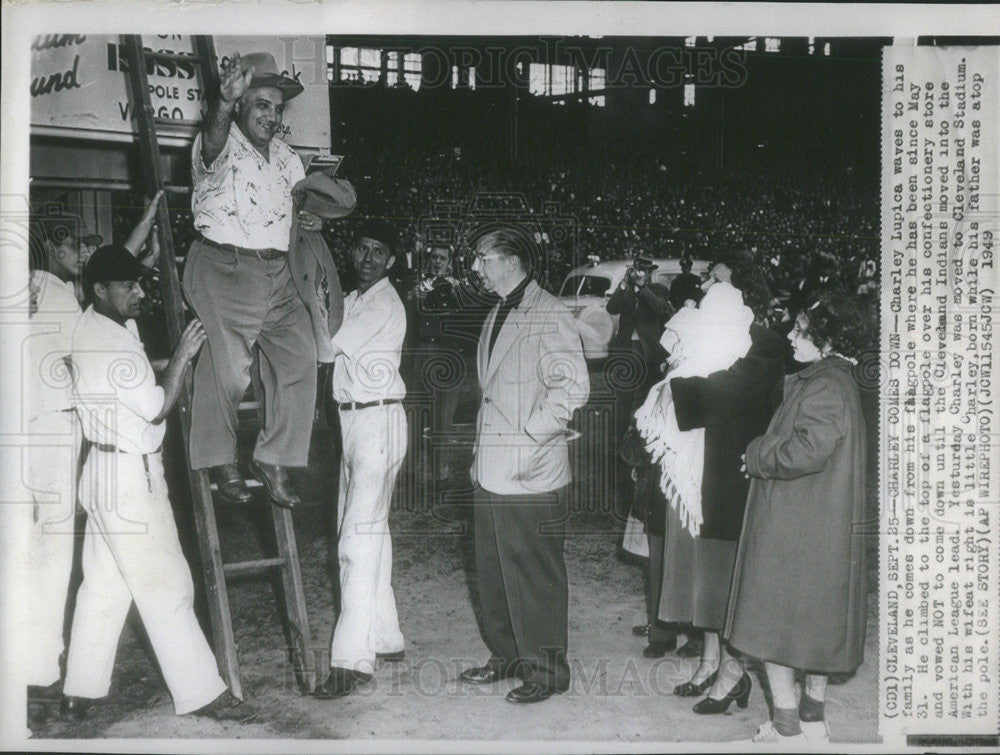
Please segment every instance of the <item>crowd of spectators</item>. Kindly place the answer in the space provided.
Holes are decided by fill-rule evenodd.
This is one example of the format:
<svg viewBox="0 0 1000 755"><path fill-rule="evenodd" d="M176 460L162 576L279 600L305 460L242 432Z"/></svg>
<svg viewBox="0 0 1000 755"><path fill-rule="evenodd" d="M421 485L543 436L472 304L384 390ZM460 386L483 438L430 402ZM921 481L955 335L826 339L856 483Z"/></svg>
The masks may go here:
<svg viewBox="0 0 1000 755"><path fill-rule="evenodd" d="M556 203L558 215L575 225L574 239L558 246L545 231L544 220L538 226L551 253L544 283L556 289L567 271L593 254L603 259L628 258L643 250L654 257L712 259L724 248L747 246L767 270L777 301L794 306L816 283L832 283L862 293L874 290L877 269L879 206L877 175L863 175L851 167L832 169L824 174L807 173L790 166L751 158L729 166L721 178L717 171L685 168L647 156L579 159L543 155L513 164L489 164L450 153L406 159L379 155L366 166L355 162L348 176L358 188L360 214L382 215L394 219L401 229L404 247L418 254L430 241L423 234L443 202L455 203L468 214L477 194L507 192L523 195L532 218L541 217L545 203ZM349 221L332 223L327 230L332 250L349 248L353 223Z"/></svg>
<svg viewBox="0 0 1000 755"><path fill-rule="evenodd" d="M548 262L541 283L556 290L569 269L595 255L603 259L630 258L640 251L659 257L712 260L724 248L740 245L749 248L768 271L776 307L793 306L817 283L838 284L847 290L873 294L877 281L879 203L877 174L867 175L856 166L832 166L826 171L811 171L761 155L728 161L724 171L665 156L644 154L548 153L541 149L514 162L502 155L472 156L456 151L437 151L417 148L405 154L380 149L348 155L340 174L354 182L360 202L355 217L327 222L324 233L344 280L345 290L352 286L349 256L356 224L362 216L384 216L399 227L402 248L411 253L411 264L417 268L429 243L428 232L434 218L453 221L456 213L471 226L470 210L477 195L510 193L510 204L517 207L523 197L526 210L516 218L533 226ZM193 233L183 194L171 198L175 247L181 256ZM559 243L552 239L541 222L546 204L575 232ZM455 276L466 273L462 248L457 249ZM141 201L124 199L119 204L141 209ZM116 221L127 226L133 219L124 212ZM462 223L453 223L460 238Z"/></svg>

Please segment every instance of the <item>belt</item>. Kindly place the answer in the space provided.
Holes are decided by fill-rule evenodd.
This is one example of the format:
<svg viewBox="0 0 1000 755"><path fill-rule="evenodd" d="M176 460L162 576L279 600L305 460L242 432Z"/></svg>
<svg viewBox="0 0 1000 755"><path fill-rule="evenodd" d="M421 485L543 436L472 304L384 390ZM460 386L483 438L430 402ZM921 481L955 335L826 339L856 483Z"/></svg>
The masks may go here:
<svg viewBox="0 0 1000 755"><path fill-rule="evenodd" d="M402 403L402 399L396 398L390 398L367 402L345 402L339 403L338 408L345 411L362 409L386 405L398 404Z"/></svg>
<svg viewBox="0 0 1000 755"><path fill-rule="evenodd" d="M217 249L240 255L251 256L257 257L263 260L274 260L281 259L287 256L287 251L272 248L256 249L246 248L231 244L220 243L210 239L199 233L200 240L207 245Z"/></svg>
<svg viewBox="0 0 1000 755"><path fill-rule="evenodd" d="M101 443L93 443L92 445L100 451L107 453L117 453L137 455L145 457L152 454L159 453L162 448L158 448L153 452L138 454L120 449L114 445Z"/></svg>
<svg viewBox="0 0 1000 755"><path fill-rule="evenodd" d="M150 474L150 470L149 455L160 453L162 446L153 452L140 454L134 454L120 449L113 445L100 443L93 443L94 447L103 452L112 453L128 454L138 456L142 459L148 489L150 493L154 493L154 484Z"/></svg>

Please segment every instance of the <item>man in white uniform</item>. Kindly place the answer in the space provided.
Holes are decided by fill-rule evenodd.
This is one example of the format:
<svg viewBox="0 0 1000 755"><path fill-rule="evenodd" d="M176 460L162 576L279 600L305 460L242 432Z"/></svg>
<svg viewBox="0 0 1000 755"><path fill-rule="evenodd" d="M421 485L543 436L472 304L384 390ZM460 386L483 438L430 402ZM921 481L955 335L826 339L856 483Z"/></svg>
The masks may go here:
<svg viewBox="0 0 1000 755"><path fill-rule="evenodd" d="M84 578L77 597L61 705L64 717L84 719L94 699L108 695L119 637L130 607L134 600L178 714L192 713L220 719L244 721L256 715L252 708L233 697L217 672L215 660L193 611L193 580L180 546L167 489L160 450L165 430L165 418L176 402L185 371L206 338L198 320L186 328L164 374L162 387L157 385L134 322L144 295L138 281L145 269L122 247L104 246L92 255L84 271L84 287L94 303L81 315L72 339L74 398L85 436L93 443L80 480L80 500L88 515L83 552Z"/></svg>
<svg viewBox="0 0 1000 755"><path fill-rule="evenodd" d="M72 403L70 374L68 364L73 332L82 313L75 291L81 271L91 252L87 245L99 236L83 236L75 218L39 215L32 219L32 236L42 253L30 275L30 325L24 385L31 443L26 447L24 480L33 497L33 505L17 507L18 531L25 533L27 550L23 573L15 577L27 604L23 651L19 656L28 688L29 703L40 702L42 710L29 709L29 716L39 724L45 716L44 704L59 700L60 658L64 650L63 633L66 602L72 567L78 463L81 443L79 423ZM124 246L134 255L140 250L149 234L160 195L155 196ZM159 247L154 242L140 259L145 265L152 265Z"/></svg>
<svg viewBox="0 0 1000 755"><path fill-rule="evenodd" d="M397 240L393 229L384 223L369 221L359 232L359 242L353 253L359 288L345 297L343 323L332 340L336 358L333 377L333 398L338 402L342 441L342 454L338 507L341 608L331 646L331 672L326 682L313 693L324 700L348 695L358 684L371 679L376 659L395 661L403 658L404 645L391 584L392 548L388 524L388 513L396 478L407 449L407 424L402 402L406 390L398 370L406 327L405 307L386 276L395 259Z"/></svg>

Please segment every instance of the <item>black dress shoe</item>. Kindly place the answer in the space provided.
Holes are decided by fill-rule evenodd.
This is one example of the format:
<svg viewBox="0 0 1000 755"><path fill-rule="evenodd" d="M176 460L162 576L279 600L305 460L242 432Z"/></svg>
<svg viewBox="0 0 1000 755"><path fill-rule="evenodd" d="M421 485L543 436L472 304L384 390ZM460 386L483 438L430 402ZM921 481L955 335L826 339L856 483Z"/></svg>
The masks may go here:
<svg viewBox="0 0 1000 755"><path fill-rule="evenodd" d="M63 720L83 721L87 718L94 701L92 698L77 697L64 695L61 700L60 705L60 713Z"/></svg>
<svg viewBox="0 0 1000 755"><path fill-rule="evenodd" d="M252 494L246 485L238 466L234 463L213 467L210 471L210 480L216 484L218 495L226 502L240 505L249 503L252 499Z"/></svg>
<svg viewBox="0 0 1000 755"><path fill-rule="evenodd" d="M505 697L506 701L513 703L532 703L544 701L554 694L556 690L548 686L532 682L525 682L524 684L511 690Z"/></svg>
<svg viewBox="0 0 1000 755"><path fill-rule="evenodd" d="M675 649L677 644L677 639L674 637L666 641L651 641L643 651L642 655L647 658L662 658L669 652Z"/></svg>
<svg viewBox="0 0 1000 755"><path fill-rule="evenodd" d="M385 653L376 653L376 659L390 663L394 663L403 661L405 657L405 649L393 652Z"/></svg>
<svg viewBox="0 0 1000 755"><path fill-rule="evenodd" d="M236 697L227 689L214 700L208 704L192 712L191 715L210 718L219 721L230 721L240 723L245 723L257 718L258 711L252 706Z"/></svg>
<svg viewBox="0 0 1000 755"><path fill-rule="evenodd" d="M326 681L313 692L313 696L319 699L333 699L345 696L351 693L358 685L369 682L372 678L371 674L339 667L333 667Z"/></svg>
<svg viewBox="0 0 1000 755"><path fill-rule="evenodd" d="M291 509L301 503L301 499L290 486L286 468L281 466L268 464L252 458L250 468L253 475L263 486L266 492L274 504L280 507Z"/></svg>
<svg viewBox="0 0 1000 755"><path fill-rule="evenodd" d="M642 637L649 635L651 625L647 623L648 624L637 625L633 626L631 630L633 635Z"/></svg>
<svg viewBox="0 0 1000 755"><path fill-rule="evenodd" d="M464 670L459 674L459 679L464 682L474 684L487 684L496 682L516 675L514 669L510 667L506 668L502 668L494 665L485 665Z"/></svg>
<svg viewBox="0 0 1000 755"><path fill-rule="evenodd" d="M702 695L707 689L713 685L717 677L718 671L712 673L709 677L702 682L696 684L689 681L675 687L673 691L674 695L684 697L693 697Z"/></svg>
<svg viewBox="0 0 1000 755"><path fill-rule="evenodd" d="M734 700L741 709L747 707L752 685L751 679L745 672L733 688L721 699L715 699L707 697L697 703L693 708L694 713L703 715L724 713Z"/></svg>

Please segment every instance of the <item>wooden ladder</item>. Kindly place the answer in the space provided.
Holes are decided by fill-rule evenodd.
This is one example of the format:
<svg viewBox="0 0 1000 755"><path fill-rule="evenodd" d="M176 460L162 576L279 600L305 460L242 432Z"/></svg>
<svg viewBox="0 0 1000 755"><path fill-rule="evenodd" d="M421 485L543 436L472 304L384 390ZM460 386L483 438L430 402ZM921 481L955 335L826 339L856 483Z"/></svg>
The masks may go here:
<svg viewBox="0 0 1000 755"><path fill-rule="evenodd" d="M281 574L287 623L290 635L291 661L300 692L309 694L316 685L316 660L312 644L292 517L289 510L271 505L278 556L223 564L212 493L215 485L211 484L206 470L191 470L188 453L191 421L190 416L192 377L188 372L177 406L210 615L216 657L220 673L234 694L242 699L243 693L237 648L234 636L226 580L226 576L264 570L279 569ZM200 122L158 119L150 100L146 65L149 60L170 60L194 63L201 68L203 91L217 93L219 79L213 41L210 36L194 35L194 54L159 53L143 49L141 35L122 35L127 58L132 102L137 121L145 188L149 196L164 188L157 125L200 127ZM158 204L156 220L161 251L159 260L162 295L170 344L176 344L186 323L168 207L164 197ZM259 487L255 479L247 483Z"/></svg>

